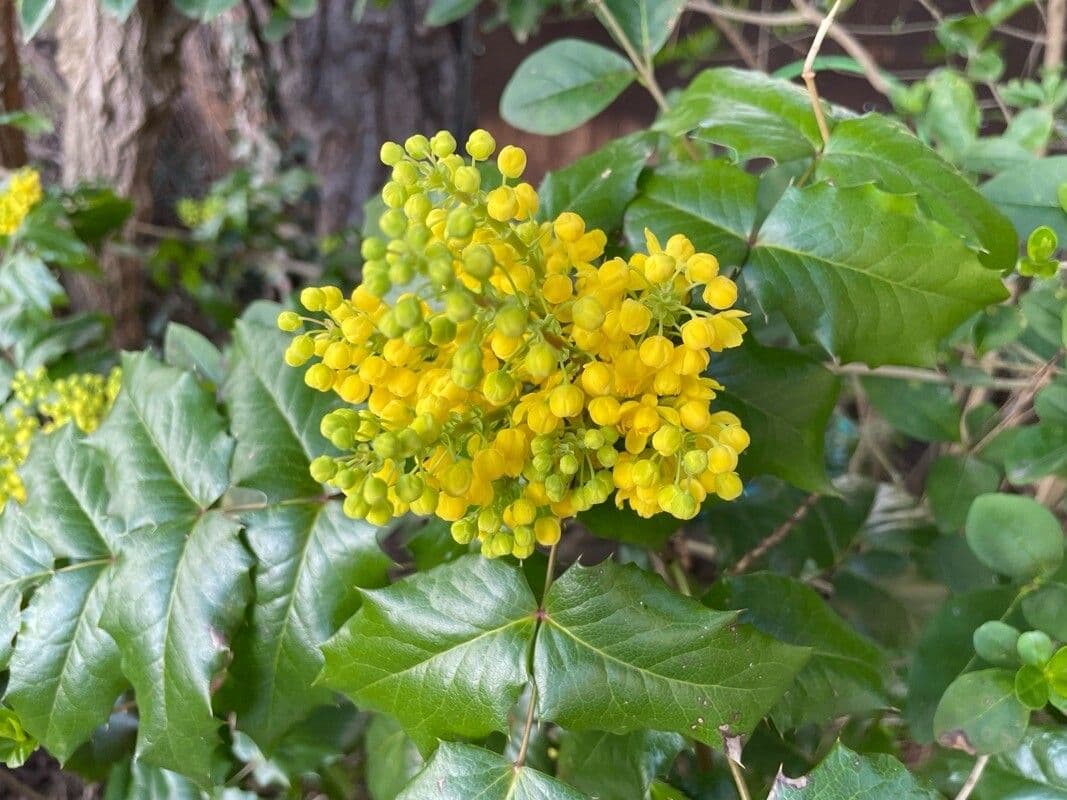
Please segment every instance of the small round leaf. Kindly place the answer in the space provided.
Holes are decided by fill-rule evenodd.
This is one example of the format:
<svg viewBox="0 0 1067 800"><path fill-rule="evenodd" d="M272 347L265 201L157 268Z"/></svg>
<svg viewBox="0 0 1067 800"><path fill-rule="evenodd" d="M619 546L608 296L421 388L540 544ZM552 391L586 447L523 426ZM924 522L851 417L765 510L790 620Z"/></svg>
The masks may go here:
<svg viewBox="0 0 1067 800"><path fill-rule="evenodd" d="M1067 697L1067 646L1060 648L1052 657L1045 666L1045 673L1048 678L1053 693L1061 697Z"/></svg>
<svg viewBox="0 0 1067 800"><path fill-rule="evenodd" d="M1067 641L1067 584L1057 582L1044 585L1024 597L1022 601L1023 614L1030 625L1062 641Z"/></svg>
<svg viewBox="0 0 1067 800"><path fill-rule="evenodd" d="M990 669L964 674L956 679L947 689L935 713L934 727L938 740L942 745L979 754L992 754L1012 749L1021 741L1029 721L1029 711L1015 695L1015 674L1005 669Z"/></svg>
<svg viewBox="0 0 1067 800"><path fill-rule="evenodd" d="M1019 656L1024 664L1042 667L1050 660L1054 652L1054 644L1047 634L1040 631L1029 631L1020 635L1016 645Z"/></svg>
<svg viewBox="0 0 1067 800"><path fill-rule="evenodd" d="M996 493L976 497L968 514L965 527L967 541L978 559L994 570L1020 581L1024 581L1055 571L1063 560L1064 546L1063 534L1055 517L1048 509L1029 497Z"/></svg>
<svg viewBox="0 0 1067 800"><path fill-rule="evenodd" d="M1028 664L1019 669L1015 677L1015 693L1020 702L1031 710L1039 710L1047 704L1050 696L1050 689L1048 681L1043 671L1035 666Z"/></svg>
<svg viewBox="0 0 1067 800"><path fill-rule="evenodd" d="M1049 226L1040 226L1032 231L1028 238L1026 247L1028 257L1035 262L1049 260L1058 247L1058 241L1056 233Z"/></svg>
<svg viewBox="0 0 1067 800"><path fill-rule="evenodd" d="M976 653L983 659L996 666L1011 667L1018 663L1016 645L1020 632L1012 626L998 620L986 622L974 631L973 642Z"/></svg>

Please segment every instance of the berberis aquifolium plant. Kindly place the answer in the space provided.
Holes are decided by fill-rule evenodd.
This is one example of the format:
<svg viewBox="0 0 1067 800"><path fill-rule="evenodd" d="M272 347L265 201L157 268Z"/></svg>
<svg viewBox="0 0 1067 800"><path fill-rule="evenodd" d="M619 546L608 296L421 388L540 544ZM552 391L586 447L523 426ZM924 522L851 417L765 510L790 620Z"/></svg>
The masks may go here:
<svg viewBox="0 0 1067 800"><path fill-rule="evenodd" d="M281 303L252 303L222 350L187 327L170 325L160 352L86 353L96 337L63 335L62 290L48 268L79 268L125 217L112 196L47 190L16 172L0 197L0 343L4 348L3 508L0 531L0 760L14 767L40 747L117 798L369 797L373 800L845 800L1053 798L1067 793L1067 583L1062 522L1067 453L1066 302L1057 252L1067 228L1067 157L1009 148L1018 162L992 179L935 135L952 96L914 90L919 137L887 114L853 114L784 79L732 68L705 69L671 95L660 90L653 67L685 3L600 1L591 5L621 50L567 38L534 53L514 73L501 106L513 126L551 135L588 121L636 79L660 106L651 127L615 140L531 185L522 148L498 145L487 131L419 133L380 148L389 179L368 209L358 284L307 286ZM819 18L822 40L839 4Z"/></svg>

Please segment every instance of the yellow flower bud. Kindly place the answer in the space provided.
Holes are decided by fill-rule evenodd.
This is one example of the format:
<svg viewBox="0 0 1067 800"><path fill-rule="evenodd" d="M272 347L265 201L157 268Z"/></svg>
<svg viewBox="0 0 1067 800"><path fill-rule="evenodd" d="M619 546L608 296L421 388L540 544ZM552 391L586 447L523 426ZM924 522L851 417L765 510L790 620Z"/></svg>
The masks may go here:
<svg viewBox="0 0 1067 800"><path fill-rule="evenodd" d="M716 476L715 483L715 492L724 500L729 501L737 498L743 492L743 485L739 476L734 471Z"/></svg>
<svg viewBox="0 0 1067 800"><path fill-rule="evenodd" d="M719 262L715 256L705 253L695 253L686 260L685 269L687 278L694 284L708 284L719 274Z"/></svg>
<svg viewBox="0 0 1067 800"><path fill-rule="evenodd" d="M487 212L492 219L501 222L506 222L514 218L518 209L518 204L515 192L511 187L502 186L494 189L487 194Z"/></svg>
<svg viewBox="0 0 1067 800"><path fill-rule="evenodd" d="M495 141L491 134L483 129L477 129L471 133L466 143L466 151L473 159L484 161L491 157L496 147Z"/></svg>
<svg viewBox="0 0 1067 800"><path fill-rule="evenodd" d="M553 224L553 230L557 238L564 242L576 242L585 234L585 222L578 214L571 212L564 212L557 217Z"/></svg>
<svg viewBox="0 0 1067 800"><path fill-rule="evenodd" d="M584 367L581 377L581 384L584 391L593 398L609 394L612 388L613 380L611 370L608 365L602 362L591 362Z"/></svg>
<svg viewBox="0 0 1067 800"><path fill-rule="evenodd" d="M560 419L574 417L581 413L584 407L585 396L581 389L572 384L563 384L553 389L549 397L549 409L554 416Z"/></svg>
<svg viewBox="0 0 1067 800"><path fill-rule="evenodd" d="M562 529L558 518L550 517L541 517L536 520L534 524L534 531L537 542L543 546L551 546L556 544L560 540Z"/></svg>
<svg viewBox="0 0 1067 800"><path fill-rule="evenodd" d="M735 283L724 276L717 276L708 281L702 294L704 301L714 309L729 309L737 300L738 291Z"/></svg>
<svg viewBox="0 0 1067 800"><path fill-rule="evenodd" d="M575 301L572 311L573 320L575 325L588 331L596 331L603 325L605 314L604 308L595 297L585 296Z"/></svg>
<svg viewBox="0 0 1067 800"><path fill-rule="evenodd" d="M653 335L644 340L639 347L639 354L641 362L652 369L661 369L671 362L674 352L674 346L667 338L661 335Z"/></svg>
<svg viewBox="0 0 1067 800"><path fill-rule="evenodd" d="M521 148L510 145L506 145L498 154L497 163L498 168L503 176L507 178L514 179L520 177L525 169L527 161L526 154Z"/></svg>
<svg viewBox="0 0 1067 800"><path fill-rule="evenodd" d="M572 281L568 276L561 274L552 274L546 278L542 287L542 292L546 300L550 303L555 304L559 304L564 302L572 296L573 288Z"/></svg>

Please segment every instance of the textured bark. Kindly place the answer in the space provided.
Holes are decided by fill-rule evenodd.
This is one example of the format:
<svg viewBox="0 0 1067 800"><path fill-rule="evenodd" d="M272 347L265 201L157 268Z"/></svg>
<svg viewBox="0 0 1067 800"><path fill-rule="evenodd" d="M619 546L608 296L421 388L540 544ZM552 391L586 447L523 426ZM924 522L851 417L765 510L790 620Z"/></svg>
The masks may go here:
<svg viewBox="0 0 1067 800"><path fill-rule="evenodd" d="M287 123L310 144L311 165L320 180L322 196L317 225L321 234L329 233L361 220L363 202L379 189L385 175L377 156L384 139L403 140L412 133L448 128L461 136L470 125L469 92L469 48L464 46L462 27L428 28L420 23L427 3L416 0L393 0L385 9L369 2L361 21L351 19L352 0L321 0L315 16L298 24L276 50L276 72L280 80L279 93Z"/></svg>
<svg viewBox="0 0 1067 800"><path fill-rule="evenodd" d="M16 15L16 0L0 0L0 97L3 103L3 110L7 112L23 109L25 104L23 95ZM10 126L0 127L0 164L7 168L22 167L27 161L26 139L23 130Z"/></svg>
<svg viewBox="0 0 1067 800"><path fill-rule="evenodd" d="M158 145L180 86L180 44L192 23L173 9L172 0L141 0L124 25L102 10L101 3L85 0L62 0L60 11L58 64L69 90L63 135L63 182L69 186L85 180L103 181L134 201L134 220L148 221L152 211L151 178ZM144 277L139 259L109 251L102 260L104 275L101 281L74 274L67 285L75 308L100 310L110 314L115 320L114 339L119 347L138 347L143 337L140 303L143 293Z"/></svg>

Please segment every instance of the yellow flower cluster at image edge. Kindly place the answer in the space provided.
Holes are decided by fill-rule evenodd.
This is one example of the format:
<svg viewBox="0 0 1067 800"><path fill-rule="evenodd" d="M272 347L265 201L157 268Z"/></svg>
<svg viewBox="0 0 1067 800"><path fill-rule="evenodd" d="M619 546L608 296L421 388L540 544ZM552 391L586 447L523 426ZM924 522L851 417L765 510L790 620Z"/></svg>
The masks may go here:
<svg viewBox="0 0 1067 800"><path fill-rule="evenodd" d="M24 167L11 175L4 190L0 194L0 235L9 236L18 230L29 211L41 200L43 195L39 175L36 170Z"/></svg>
<svg viewBox="0 0 1067 800"><path fill-rule="evenodd" d="M121 371L115 367L108 376L84 372L55 380L50 379L42 367L32 373L18 372L13 378L11 388L14 399L0 415L0 511L11 498L22 504L26 499L26 488L17 470L28 458L35 437L40 434L48 434L70 423L86 433L94 431L110 408L121 386Z"/></svg>
<svg viewBox="0 0 1067 800"><path fill-rule="evenodd" d="M348 297L333 285L302 290L301 305L324 318L283 311L278 326L296 334L285 354L290 367L308 365L304 380L315 389L335 392L349 404L323 417L321 431L344 455L314 459L312 476L343 491L345 513L380 525L408 511L447 519L457 542L480 541L484 555L524 557L559 540L562 520L613 497L645 517L664 511L680 519L691 519L709 493L733 500L743 489L735 467L750 438L734 414L710 409L720 385L704 374L712 354L741 344L745 312L732 309L738 292L712 255L697 252L686 236L674 235L664 245L646 231L647 251L626 259L605 257L606 236L574 213L562 213L552 222L535 221L539 195L521 179L527 159L521 148L503 147L495 160L502 178L490 187L480 166L497 147L487 131L475 131L466 143L466 160L447 131L383 145L381 155L393 174L381 193L388 209L378 222L383 237L365 239L363 281Z"/></svg>

